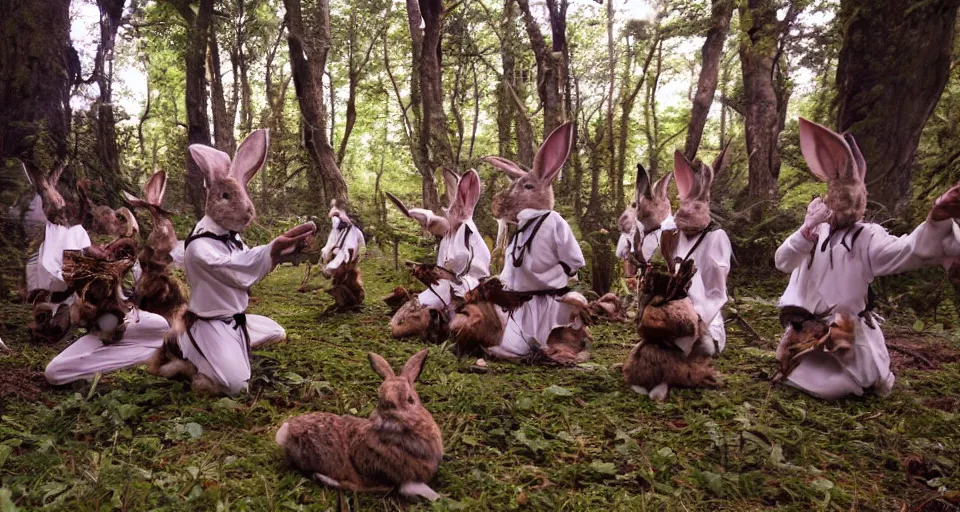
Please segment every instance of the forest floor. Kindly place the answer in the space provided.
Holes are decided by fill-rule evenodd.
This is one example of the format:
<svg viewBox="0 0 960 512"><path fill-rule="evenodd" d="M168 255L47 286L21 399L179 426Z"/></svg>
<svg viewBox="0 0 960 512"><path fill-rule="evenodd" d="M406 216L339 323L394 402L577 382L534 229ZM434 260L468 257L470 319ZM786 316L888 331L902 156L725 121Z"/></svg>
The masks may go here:
<svg viewBox="0 0 960 512"><path fill-rule="evenodd" d="M443 432L446 455L431 486L444 496L437 503L409 503L389 494L346 495L353 510L757 510L952 510L960 487L960 342L952 332L938 332L894 318L884 328L890 342L906 348L893 352L896 391L885 400L874 395L828 403L768 382L775 369L774 348L779 332L775 302L785 277L735 278L737 302L731 306L728 347L716 364L725 377L722 390L674 390L666 403L654 403L626 389L615 364L623 362L635 339L629 324L602 324L595 327L592 361L570 370L492 362L486 375L469 372L474 360L458 358L445 346L434 347L416 389ZM296 294L303 269L280 268L254 289L253 312L271 316L288 329L289 342L256 351L250 393L234 399L193 396L182 383L162 380L135 369L105 376L97 383L53 389L43 381L42 368L63 346L38 347L25 344L27 307L0 303L0 336L14 350L0 353L0 510L335 510L338 494L287 468L273 439L278 426L291 415L314 411L368 415L375 405L379 379L369 368L364 353L376 350L396 367L423 345L415 341L398 342L389 337L387 308L379 299L408 277L382 258L369 258L362 265L368 300L360 313L323 315L331 300L322 293Z"/></svg>

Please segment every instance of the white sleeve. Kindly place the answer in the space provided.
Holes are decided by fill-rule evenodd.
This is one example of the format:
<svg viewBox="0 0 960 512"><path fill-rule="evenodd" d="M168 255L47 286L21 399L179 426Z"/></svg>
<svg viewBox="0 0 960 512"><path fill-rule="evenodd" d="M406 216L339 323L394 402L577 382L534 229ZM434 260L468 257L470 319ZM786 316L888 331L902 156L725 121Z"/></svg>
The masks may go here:
<svg viewBox="0 0 960 512"><path fill-rule="evenodd" d="M729 273L732 250L729 239L725 232L720 229L710 234L701 250L704 257L697 260L701 266L697 270L704 287L705 299L694 304L694 308L705 323L709 324L718 315L728 299L726 282Z"/></svg>
<svg viewBox="0 0 960 512"><path fill-rule="evenodd" d="M327 260L330 256L330 254L336 244L338 236L338 230L332 227L325 245L321 250L321 256L323 260Z"/></svg>
<svg viewBox="0 0 960 512"><path fill-rule="evenodd" d="M808 258L810 253L817 241L808 241L799 230L789 236L781 245L777 250L775 254L775 265L778 270L785 273L791 273L802 264ZM817 232L825 226L822 225L817 228Z"/></svg>
<svg viewBox="0 0 960 512"><path fill-rule="evenodd" d="M926 221L922 223L909 234L897 237L888 233L878 225L867 225L866 229L871 229L868 251L869 263L874 275L879 276L890 275L918 268L928 263L934 263L952 254L948 253L947 249L952 246L951 241L955 234L952 220L948 220L936 222Z"/></svg>
<svg viewBox="0 0 960 512"><path fill-rule="evenodd" d="M630 235L627 233L621 233L616 248L616 258L623 260L627 258L629 249Z"/></svg>
<svg viewBox="0 0 960 512"><path fill-rule="evenodd" d="M561 217L557 214L558 221L556 224L555 240L558 242L555 248L558 262L563 266L567 274L572 277L580 269L585 265L585 260L580 246L569 224Z"/></svg>
<svg viewBox="0 0 960 512"><path fill-rule="evenodd" d="M220 282L237 289L249 289L269 273L273 268L271 253L272 243L241 251L237 250L229 252L219 251L209 243L199 240L191 244L191 249L195 251L194 258L206 272Z"/></svg>

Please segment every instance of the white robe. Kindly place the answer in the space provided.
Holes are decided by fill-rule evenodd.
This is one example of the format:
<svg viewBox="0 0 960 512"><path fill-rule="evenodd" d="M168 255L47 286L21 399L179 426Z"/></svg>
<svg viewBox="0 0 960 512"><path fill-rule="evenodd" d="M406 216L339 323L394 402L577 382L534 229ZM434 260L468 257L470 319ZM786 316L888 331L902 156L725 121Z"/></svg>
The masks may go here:
<svg viewBox="0 0 960 512"><path fill-rule="evenodd" d="M250 249L245 245L238 249L232 245L209 238L197 238L187 246L184 261L187 279L191 290L189 311L207 320L196 320L190 332L196 345L187 333L180 334L179 344L184 357L196 366L199 371L232 395L246 389L251 373L246 341L233 316L246 312L249 298L249 289L274 269L270 253L272 243ZM281 341L285 336L285 330L278 324L265 316L246 314L250 348L271 341ZM198 222L192 234L207 232L217 235L229 233L207 216Z"/></svg>
<svg viewBox="0 0 960 512"><path fill-rule="evenodd" d="M467 220L454 232L448 234L440 240L436 264L449 270L460 276L461 284L455 284L447 280L442 280L437 284L419 294L418 298L421 305L434 310L445 310L451 303L454 296L461 297L478 285L480 280L490 275L490 251L472 220Z"/></svg>
<svg viewBox="0 0 960 512"><path fill-rule="evenodd" d="M518 291L536 291L560 289L567 286L570 278L585 265L584 256L569 224L555 211L525 209L518 213L518 231L512 239L506 250L505 263L500 278L507 289ZM529 354L531 342L545 349L550 332L555 328L567 326L580 328L580 320L572 318L576 311L574 307L558 302L559 296L551 295L538 295L525 303L508 317L502 342L494 355L506 358L516 358ZM535 226L543 215L547 216L530 243Z"/></svg>
<svg viewBox="0 0 960 512"><path fill-rule="evenodd" d="M184 267L185 241L181 240L180 239L174 247L171 252L172 264L174 268L183 269Z"/></svg>
<svg viewBox="0 0 960 512"><path fill-rule="evenodd" d="M652 260L658 249L660 244L660 239L662 231L676 229L674 219L671 214L663 222L659 228L649 233L644 233L642 224L638 222L630 233L621 233L616 249L616 257L621 260L626 260L629 254L634 251L634 246L635 234L639 231L641 239L641 246L643 259L648 262Z"/></svg>
<svg viewBox="0 0 960 512"><path fill-rule="evenodd" d="M685 258L690 257L693 261L697 270L691 282L688 294L695 310L707 328L706 332L691 346L686 346L681 342L677 342L688 352L693 348L707 355L716 355L725 348L726 337L724 320L721 312L728 299L726 282L731 266L730 262L732 253L731 243L725 231L718 229L707 233L698 247L693 249L701 235L689 236L680 231L675 257Z"/></svg>
<svg viewBox="0 0 960 512"><path fill-rule="evenodd" d="M340 229L340 218L334 217L332 221L332 227L325 245L321 251L322 260L327 262L324 269L328 274L343 265L358 259L365 247L365 239L360 229L352 224Z"/></svg>
<svg viewBox="0 0 960 512"><path fill-rule="evenodd" d="M779 302L780 307L799 306L812 313L823 313L833 308L834 313L860 314L866 308L869 286L875 277L900 273L937 262L950 253L944 249L950 244L952 220L934 223L924 222L910 234L899 237L888 234L880 225L870 223L857 225L834 234L825 252L821 250L830 232L829 224L822 224L817 229L818 238L816 242L807 241L798 231L785 240L776 253L776 265L779 270L791 273L790 282ZM824 399L835 399L850 395L862 395L865 390L874 387L880 395L887 395L892 389L895 377L890 370L890 360L883 334L877 322L871 328L863 317L857 323L854 347L842 356L819 352L807 355L786 379L787 383ZM816 243L812 264L809 257ZM854 242L854 234L862 228Z"/></svg>
<svg viewBox="0 0 960 512"><path fill-rule="evenodd" d="M89 236L81 225L77 225L69 227L47 222L43 240L35 260L31 257L26 266L26 275L28 287L28 291L39 290L46 290L57 292L66 290L67 286L63 278L62 268L63 264L63 250L80 250L89 247L91 243Z"/></svg>
<svg viewBox="0 0 960 512"><path fill-rule="evenodd" d="M132 309L124 318L126 329L120 341L110 345L104 345L96 333L91 333L79 338L51 361L46 368L45 375L48 382L54 385L61 385L78 380L88 380L98 373L107 373L143 363L153 356L162 345L164 337L169 327L167 322L162 316L136 309Z"/></svg>

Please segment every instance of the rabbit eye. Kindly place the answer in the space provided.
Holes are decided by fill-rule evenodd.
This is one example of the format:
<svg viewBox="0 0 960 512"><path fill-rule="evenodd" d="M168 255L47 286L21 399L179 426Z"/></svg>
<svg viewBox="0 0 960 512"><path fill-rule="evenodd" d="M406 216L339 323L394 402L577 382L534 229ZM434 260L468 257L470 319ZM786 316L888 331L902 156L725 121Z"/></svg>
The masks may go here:
<svg viewBox="0 0 960 512"><path fill-rule="evenodd" d="M635 201L631 203L631 206L634 208L638 207L637 206L637 201L636 203Z"/></svg>
<svg viewBox="0 0 960 512"><path fill-rule="evenodd" d="M534 189L534 185L529 183L528 183L524 185L524 187L525 189L530 190Z"/></svg>
<svg viewBox="0 0 960 512"><path fill-rule="evenodd" d="M229 199L230 197L229 193L224 192L222 195L222 198L225 199Z"/></svg>
<svg viewBox="0 0 960 512"><path fill-rule="evenodd" d="M415 401L414 400L412 396L408 396L407 401L410 404L414 404Z"/></svg>

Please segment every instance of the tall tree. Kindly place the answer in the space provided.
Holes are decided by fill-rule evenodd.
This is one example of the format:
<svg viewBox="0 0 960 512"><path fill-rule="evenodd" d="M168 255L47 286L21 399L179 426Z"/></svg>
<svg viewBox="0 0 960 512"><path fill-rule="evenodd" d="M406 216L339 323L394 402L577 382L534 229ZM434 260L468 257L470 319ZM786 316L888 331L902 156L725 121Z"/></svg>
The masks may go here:
<svg viewBox="0 0 960 512"><path fill-rule="evenodd" d="M914 169L914 159L922 130L946 85L951 67L951 56L960 0L930 0L922 2L902 2L890 0L842 0L839 20L845 28L836 77L838 93L838 126L840 130L852 132L867 161L867 185L871 200L894 212L910 198L911 177Z"/></svg>
<svg viewBox="0 0 960 512"><path fill-rule="evenodd" d="M566 17L568 0L546 0L551 28L552 39L549 46L540 28L538 20L534 17L528 0L517 0L537 64L537 89L544 115L544 137L564 122L566 116L564 110L565 103L564 94L566 87L569 51L566 38Z"/></svg>
<svg viewBox="0 0 960 512"><path fill-rule="evenodd" d="M356 104L359 84L369 62L374 45L386 30L393 2L388 2L384 13L381 5L375 5L371 11L375 11L380 14L382 25L376 27L371 34L367 22L374 16L364 17L358 11L360 6L356 5L351 7L347 31L348 93L344 131L337 153L337 163L341 166L346 154L347 145L356 122L357 116ZM367 34L369 40L364 49L362 40L363 34Z"/></svg>
<svg viewBox="0 0 960 512"><path fill-rule="evenodd" d="M70 91L79 74L79 59L70 44L69 0L41 0L26 2L18 0L0 0L0 10L3 14L3 21L0 25L0 106L0 160L12 157L18 157L41 166L51 166L54 160L61 160L67 156L67 137L70 127Z"/></svg>
<svg viewBox="0 0 960 512"><path fill-rule="evenodd" d="M411 75L411 106L418 124L415 133L414 161L422 177L422 192L425 207L439 212L440 204L434 173L442 168L454 168L454 157L444 105L441 65L441 39L443 31L444 9L442 0L406 0L407 16L411 36L413 68Z"/></svg>
<svg viewBox="0 0 960 512"><path fill-rule="evenodd" d="M781 39L799 12L799 3L790 1L785 20L778 20L778 10L782 7L777 0L747 0L740 5L741 32L740 56L743 79L745 131L749 171L748 198L755 200L772 199L778 197L778 180L781 162L778 144L779 135L782 130L786 105L781 92L778 88L777 80L782 78L783 72L777 65L782 53Z"/></svg>
<svg viewBox="0 0 960 512"><path fill-rule="evenodd" d="M727 37L734 6L733 0L712 0L710 26L701 53L702 63L696 91L693 97L691 116L687 131L687 136L684 148L684 155L692 161L696 154L700 144L709 111L711 107L718 83L721 59L723 55L724 44Z"/></svg>
<svg viewBox="0 0 960 512"><path fill-rule="evenodd" d="M123 14L125 0L98 0L100 33L100 40L95 58L93 74L89 80L98 84L99 96L95 105L95 128L97 140L97 151L102 168L99 173L104 182L106 190L117 192L121 187L120 153L117 141L116 124L112 94L114 63L114 52L116 37Z"/></svg>
<svg viewBox="0 0 960 512"><path fill-rule="evenodd" d="M188 43L186 49L186 89L185 93L187 120L188 143L211 145L210 123L207 112L206 58L215 0L199 0L199 6L193 7L191 0L168 0L186 22ZM202 172L187 152L186 161L187 171L186 196L198 219L203 216L205 200Z"/></svg>
<svg viewBox="0 0 960 512"><path fill-rule="evenodd" d="M326 135L326 118L324 110L322 80L331 43L329 0L318 0L315 9L308 10L308 16L304 16L300 0L284 0L291 68L302 119L303 142L315 167L310 185L315 207L321 208L333 198L346 205L348 197L347 186L337 164L336 155Z"/></svg>
<svg viewBox="0 0 960 512"><path fill-rule="evenodd" d="M209 38L209 47L210 91L213 119L213 134L216 147L232 155L236 149L236 141L234 130L236 109L229 107L223 84L223 76L221 68L220 51L216 30L211 26ZM237 88L234 87L234 97L232 104L236 105Z"/></svg>

